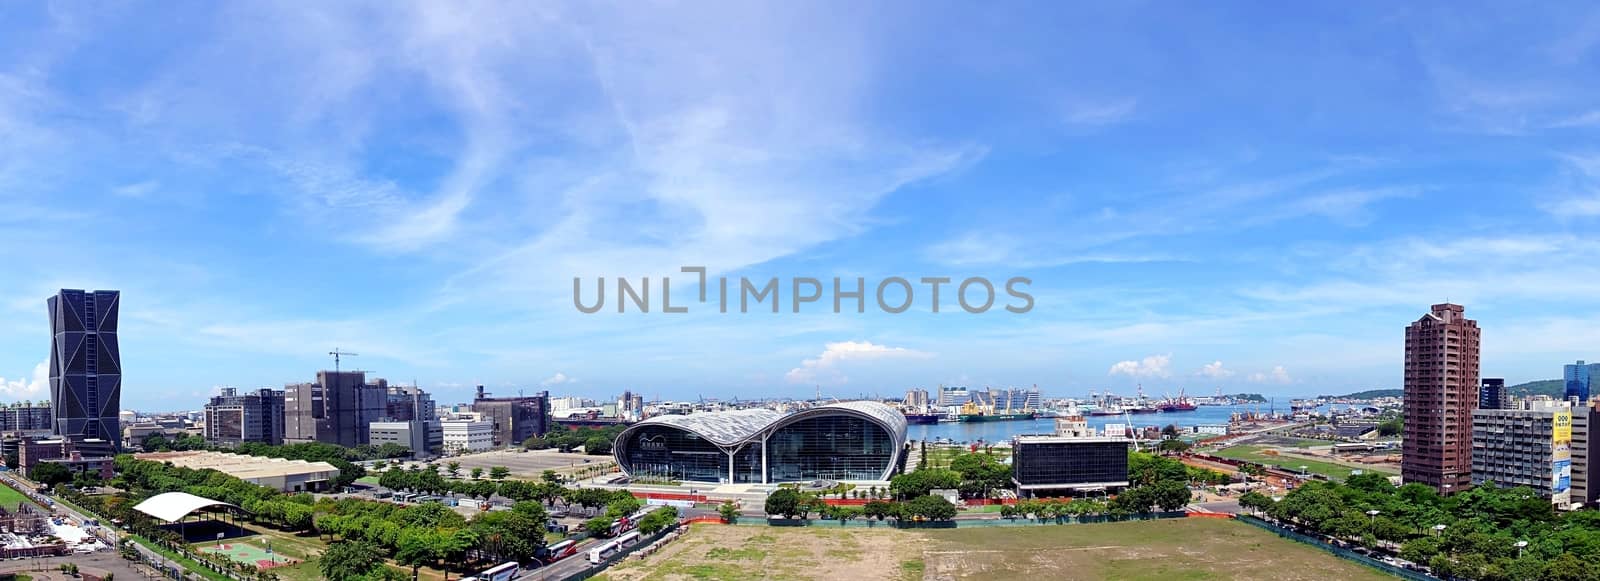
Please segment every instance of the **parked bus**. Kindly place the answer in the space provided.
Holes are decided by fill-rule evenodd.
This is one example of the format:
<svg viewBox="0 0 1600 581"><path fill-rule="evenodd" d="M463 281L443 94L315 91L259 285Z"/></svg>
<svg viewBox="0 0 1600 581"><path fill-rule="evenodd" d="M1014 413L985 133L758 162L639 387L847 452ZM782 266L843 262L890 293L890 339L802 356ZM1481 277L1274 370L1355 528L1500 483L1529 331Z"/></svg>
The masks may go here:
<svg viewBox="0 0 1600 581"><path fill-rule="evenodd" d="M616 553L621 545L616 541L608 541L589 550L588 555L589 561L593 564L597 564L608 558Z"/></svg>
<svg viewBox="0 0 1600 581"><path fill-rule="evenodd" d="M510 581L517 576L519 569L518 563L514 562L507 562L484 571L477 576L480 581Z"/></svg>
<svg viewBox="0 0 1600 581"><path fill-rule="evenodd" d="M577 549L577 543L575 540L567 539L548 546L545 551L546 553L542 560L546 563L550 564L575 554Z"/></svg>
<svg viewBox="0 0 1600 581"><path fill-rule="evenodd" d="M637 531L632 531L617 538L615 542L621 547L631 546L640 540L642 534Z"/></svg>

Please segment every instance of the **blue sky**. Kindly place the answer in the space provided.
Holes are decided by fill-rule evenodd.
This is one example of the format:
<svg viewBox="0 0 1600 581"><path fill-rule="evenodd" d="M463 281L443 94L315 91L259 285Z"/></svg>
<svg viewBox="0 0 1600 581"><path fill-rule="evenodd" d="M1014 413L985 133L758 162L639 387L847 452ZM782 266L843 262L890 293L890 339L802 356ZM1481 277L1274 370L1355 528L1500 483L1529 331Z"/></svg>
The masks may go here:
<svg viewBox="0 0 1600 581"><path fill-rule="evenodd" d="M325 3L57 3L0 1L0 398L43 398L48 339L43 298L62 287L121 289L125 407L191 409L218 386L278 385L310 378L335 346L361 353L355 364L459 402L477 382L501 393L542 389L607 399L626 388L663 398L897 394L914 385L1037 385L1054 396L1094 389L1305 394L1399 386L1404 326L1438 301L1463 302L1484 329L1484 374L1516 381L1557 377L1563 361L1600 358L1600 12L1585 4L1343 3L1336 7L1258 3L1015 4L1002 13L950 3ZM677 275L684 264L735 277L1030 276L1037 306L1029 314L928 312L925 303L905 314L578 314L571 304L572 277Z"/></svg>

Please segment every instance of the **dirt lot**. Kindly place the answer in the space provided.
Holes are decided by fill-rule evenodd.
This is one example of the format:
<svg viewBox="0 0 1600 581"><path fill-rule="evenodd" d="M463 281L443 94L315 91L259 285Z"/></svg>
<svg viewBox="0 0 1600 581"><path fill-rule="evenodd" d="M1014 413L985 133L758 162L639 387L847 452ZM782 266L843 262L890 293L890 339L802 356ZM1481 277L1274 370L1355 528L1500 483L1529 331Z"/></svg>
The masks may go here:
<svg viewBox="0 0 1600 581"><path fill-rule="evenodd" d="M889 529L807 527L801 528L778 528L743 526L697 525L692 531L646 560L628 560L610 569L602 578L616 581L701 579L714 580L796 579L871 580L920 579L923 575L919 536Z"/></svg>
<svg viewBox="0 0 1600 581"><path fill-rule="evenodd" d="M603 578L621 581L662 580L825 579L830 581L996 579L1171 580L1180 579L1297 580L1370 580L1389 579L1381 573L1240 523L1215 519L1187 519L1109 524L904 531L885 528L779 528L702 525L647 560L628 560L611 569Z"/></svg>

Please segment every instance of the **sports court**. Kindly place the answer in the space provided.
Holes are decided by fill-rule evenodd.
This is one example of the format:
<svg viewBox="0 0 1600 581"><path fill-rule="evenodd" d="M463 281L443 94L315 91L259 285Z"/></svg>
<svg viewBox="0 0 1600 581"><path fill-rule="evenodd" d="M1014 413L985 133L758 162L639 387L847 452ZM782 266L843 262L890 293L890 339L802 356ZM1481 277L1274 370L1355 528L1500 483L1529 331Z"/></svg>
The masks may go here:
<svg viewBox="0 0 1600 581"><path fill-rule="evenodd" d="M237 562L252 564L262 569L295 564L299 561L282 556L269 554L264 546L258 545L259 541L254 542L237 542L217 544L199 545L195 547L198 551L209 554L221 554Z"/></svg>

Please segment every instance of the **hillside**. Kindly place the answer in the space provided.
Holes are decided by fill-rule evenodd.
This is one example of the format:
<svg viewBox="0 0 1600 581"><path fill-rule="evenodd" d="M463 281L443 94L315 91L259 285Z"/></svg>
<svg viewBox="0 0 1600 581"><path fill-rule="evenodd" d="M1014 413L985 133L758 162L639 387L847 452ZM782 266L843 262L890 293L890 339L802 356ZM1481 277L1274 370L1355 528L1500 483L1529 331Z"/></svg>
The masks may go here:
<svg viewBox="0 0 1600 581"><path fill-rule="evenodd" d="M1334 396L1338 398L1349 399L1370 399L1382 397L1402 397L1403 393L1403 389L1372 389L1348 394L1341 396Z"/></svg>
<svg viewBox="0 0 1600 581"><path fill-rule="evenodd" d="M1531 395L1543 395L1560 398L1565 394L1565 381L1560 379L1549 379L1529 382L1508 387L1508 392L1512 395L1520 396Z"/></svg>

